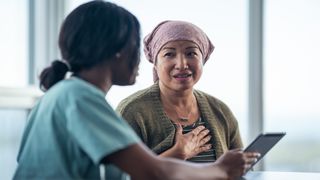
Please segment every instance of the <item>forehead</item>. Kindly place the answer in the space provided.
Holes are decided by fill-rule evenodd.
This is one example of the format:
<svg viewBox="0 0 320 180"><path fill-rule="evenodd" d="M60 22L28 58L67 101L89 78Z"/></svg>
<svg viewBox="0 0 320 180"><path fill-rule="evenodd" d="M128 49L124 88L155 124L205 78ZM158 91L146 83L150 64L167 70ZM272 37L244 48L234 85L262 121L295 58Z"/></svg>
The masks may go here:
<svg viewBox="0 0 320 180"><path fill-rule="evenodd" d="M183 40L178 40L174 41L171 41L165 44L161 49L161 50L168 49L175 49L180 48L184 49L189 48L194 48L199 49L198 45L195 43L191 41Z"/></svg>

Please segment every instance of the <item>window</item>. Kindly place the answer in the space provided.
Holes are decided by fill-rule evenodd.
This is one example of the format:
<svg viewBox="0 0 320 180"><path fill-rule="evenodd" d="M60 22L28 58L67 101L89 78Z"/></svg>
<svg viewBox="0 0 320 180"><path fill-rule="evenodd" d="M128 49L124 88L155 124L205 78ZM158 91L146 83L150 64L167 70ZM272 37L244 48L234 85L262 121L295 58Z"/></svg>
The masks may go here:
<svg viewBox="0 0 320 180"><path fill-rule="evenodd" d="M7 102L8 97L2 94L4 92L2 87L25 87L28 83L28 9L28 5L26 0L13 0L9 1L0 1L0 19L1 23L0 34L0 50L1 54L0 63L0 118L1 116L0 123L1 123L0 130L0 167L1 171L0 175L0 179L11 179L17 163L16 159L19 146L25 124L27 114L27 110L6 108L6 103L12 104L12 102Z"/></svg>
<svg viewBox="0 0 320 180"><path fill-rule="evenodd" d="M17 164L17 156L21 138L25 126L27 114L27 110L5 109L0 109L1 124L0 129L0 168L1 170L0 179L12 179L13 174Z"/></svg>
<svg viewBox="0 0 320 180"><path fill-rule="evenodd" d="M1 54L0 63L1 63L0 70L0 86L8 86L12 87L23 86L27 85L28 81L28 60L28 10L27 1L23 0L13 0L9 1L0 1L0 20L2 24L0 30L0 50Z"/></svg>
<svg viewBox="0 0 320 180"><path fill-rule="evenodd" d="M320 122L320 113L319 109L320 105L320 73L319 69L320 65L319 61L320 57L319 51L320 47L320 26L319 22L320 16L320 2L313 0L269 0L265 2L265 54L264 58L265 72L265 121L264 125L266 131L286 131L287 135L280 142L268 155L266 159L266 170L296 171L320 171L320 136L319 132Z"/></svg>

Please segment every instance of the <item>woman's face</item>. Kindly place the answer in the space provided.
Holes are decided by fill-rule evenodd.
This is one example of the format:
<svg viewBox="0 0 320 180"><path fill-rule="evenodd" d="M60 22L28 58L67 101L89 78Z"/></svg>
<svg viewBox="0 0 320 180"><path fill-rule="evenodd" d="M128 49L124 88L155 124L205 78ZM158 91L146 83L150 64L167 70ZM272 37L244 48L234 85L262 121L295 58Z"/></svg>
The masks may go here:
<svg viewBox="0 0 320 180"><path fill-rule="evenodd" d="M186 90L192 88L197 83L201 76L203 68L203 59L202 54L199 48L195 43L188 41L175 41L169 42L163 46L157 56L157 60L156 61L155 66L159 79L160 85L163 85L170 89L177 91L181 91Z"/></svg>

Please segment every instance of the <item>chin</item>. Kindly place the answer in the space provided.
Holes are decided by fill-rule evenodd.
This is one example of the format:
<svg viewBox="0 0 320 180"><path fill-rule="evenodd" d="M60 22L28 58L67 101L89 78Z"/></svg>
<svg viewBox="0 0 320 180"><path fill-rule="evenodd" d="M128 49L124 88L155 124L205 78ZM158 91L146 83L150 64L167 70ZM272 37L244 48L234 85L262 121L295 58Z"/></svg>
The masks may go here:
<svg viewBox="0 0 320 180"><path fill-rule="evenodd" d="M180 82L176 84L177 87L186 89L193 88L193 87L195 84L196 83L190 82L186 82L182 83Z"/></svg>
<svg viewBox="0 0 320 180"><path fill-rule="evenodd" d="M134 85L136 82L136 76L132 76L129 80L127 85Z"/></svg>
<svg viewBox="0 0 320 180"><path fill-rule="evenodd" d="M187 84L179 87L181 88L179 89L186 90L193 89L194 88L194 84Z"/></svg>
<svg viewBox="0 0 320 180"><path fill-rule="evenodd" d="M126 79L128 80L114 81L113 84L116 85L123 86L134 85L136 81L135 77L134 79L128 79L130 80Z"/></svg>
<svg viewBox="0 0 320 180"><path fill-rule="evenodd" d="M134 80L129 82L128 81L127 85L133 85L137 82Z"/></svg>

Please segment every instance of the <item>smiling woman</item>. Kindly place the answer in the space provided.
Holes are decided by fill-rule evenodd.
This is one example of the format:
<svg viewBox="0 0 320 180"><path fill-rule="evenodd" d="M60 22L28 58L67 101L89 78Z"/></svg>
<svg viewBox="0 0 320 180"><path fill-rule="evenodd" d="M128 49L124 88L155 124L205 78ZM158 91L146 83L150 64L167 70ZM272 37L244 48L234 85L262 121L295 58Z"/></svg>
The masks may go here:
<svg viewBox="0 0 320 180"><path fill-rule="evenodd" d="M216 160L224 153L229 150L243 147L237 122L232 113L226 105L215 97L195 89L194 86L199 80L202 74L204 64L209 58L214 49L214 47L205 33L198 27L191 23L184 21L164 21L157 25L152 32L145 37L144 42L144 49L146 57L154 66L154 79L155 83L149 88L140 91L128 97L119 104L118 109L120 113L129 123L144 142L150 148L160 156L167 157L173 157L194 162L211 162Z"/></svg>
<svg viewBox="0 0 320 180"><path fill-rule="evenodd" d="M201 76L203 67L203 59L201 51L198 46L198 45L190 41L172 41L164 45L159 52L155 64L155 69L156 73L155 74L159 76L159 79L162 79L163 86L174 88L177 92L180 88L187 89L193 86L197 83ZM157 79L157 76L154 77ZM171 86L168 84L172 84Z"/></svg>

